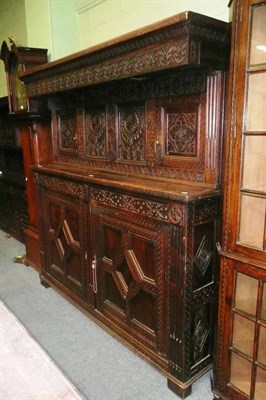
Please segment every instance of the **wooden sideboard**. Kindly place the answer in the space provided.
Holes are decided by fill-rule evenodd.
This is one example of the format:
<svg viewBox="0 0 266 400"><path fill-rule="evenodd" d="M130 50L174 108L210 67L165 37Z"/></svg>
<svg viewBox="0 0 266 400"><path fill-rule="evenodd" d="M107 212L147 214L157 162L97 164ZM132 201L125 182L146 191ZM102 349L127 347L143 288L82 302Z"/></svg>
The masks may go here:
<svg viewBox="0 0 266 400"><path fill-rule="evenodd" d="M221 176L225 85L230 41L228 24L192 12L185 12L173 17L89 49L39 67L21 75L30 98L42 101L50 119L36 125L36 141L32 149L38 166L33 168L37 189L41 251L41 279L44 284L53 286L92 318L158 368L167 377L169 387L183 399L190 393L192 383L212 366L216 314L218 263L215 244L219 240L221 199Z"/></svg>
<svg viewBox="0 0 266 400"><path fill-rule="evenodd" d="M26 71L43 63L47 63L47 49L34 48L17 46L12 38L8 38L11 44L11 48L9 50L7 43L3 41L0 52L0 58L3 62L5 67L7 85L8 101L5 111L5 122L14 130L14 138L19 144L19 149L21 156L21 161L20 170L14 171L12 180L17 179L23 174L23 186L25 194L23 197L16 194L12 196L7 195L3 200L6 204L2 207L3 213L3 219L6 220L8 225L16 226L20 231L20 237L25 244L25 258L24 263L40 270L40 254L37 211L36 195L31 167L36 161L33 157L32 149L33 144L36 140L35 133L35 121L42 119L42 107L40 103L27 97L25 86L18 77L19 72ZM19 209L26 206L27 208L26 212L27 218L27 222L18 217ZM11 207L12 212L5 212L10 206L8 199L17 199ZM5 157L7 162L11 158L11 153Z"/></svg>

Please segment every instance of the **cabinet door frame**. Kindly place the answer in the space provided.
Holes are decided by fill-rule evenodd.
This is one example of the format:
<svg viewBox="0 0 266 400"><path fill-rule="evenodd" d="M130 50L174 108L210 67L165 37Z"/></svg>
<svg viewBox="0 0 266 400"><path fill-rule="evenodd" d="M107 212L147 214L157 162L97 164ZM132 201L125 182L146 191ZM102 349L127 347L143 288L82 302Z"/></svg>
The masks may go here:
<svg viewBox="0 0 266 400"><path fill-rule="evenodd" d="M233 350L233 320L235 314L242 315L253 320L255 324L254 337L258 334L259 325L266 327L266 321L261 321L259 315L260 310L259 301L262 301L263 282L266 291L266 271L260 268L252 267L246 263L222 257L220 289L220 296L219 301L220 307L219 311L217 352L216 363L219 367L216 371L215 381L217 391L223 393L222 399L226 395L228 399L245 400L249 397L238 389L230 382L231 366L231 357ZM236 285L238 272L239 273L259 281L258 286L257 295L259 299L256 304L256 312L253 318L246 312L239 311L235 302ZM254 393L255 377L255 372L258 364L253 359L252 366L252 377L250 380L251 389ZM258 343L254 340L253 347L253 358L258 350ZM241 351L236 350L236 355L238 352L241 356ZM252 356L246 358L251 360Z"/></svg>
<svg viewBox="0 0 266 400"><path fill-rule="evenodd" d="M168 354L169 314L169 282L168 282L170 271L170 248L171 226L162 222L158 221L130 212L125 212L114 207L93 203L90 208L91 210L91 227L93 227L92 238L92 255L97 262L97 272L98 290L95 295L96 301L96 307L105 317L109 319L120 328L124 329L130 335L141 342L153 351L164 357ZM125 292L126 298L130 293L128 292L133 290L134 283L152 296L154 297L155 317L155 330L150 329L136 320L130 318L130 309L124 315L120 310L110 306L104 303L107 299L104 298L105 291L103 287L103 265L102 256L104 243L101 237L104 233L103 228L104 223L120 231L122 244L121 251L121 257L125 257L127 265L129 264L135 256L134 251L130 249L130 241L134 235L147 240L147 242L154 243L156 248L154 250L158 260L155 272L155 282L150 278L145 276L139 277L135 276ZM117 282L116 284L121 290L122 283ZM126 308L130 307L130 304L126 304Z"/></svg>
<svg viewBox="0 0 266 400"><path fill-rule="evenodd" d="M227 123L228 129L225 167L228 172L225 177L225 184L224 221L224 229L223 246L224 250L232 251L260 261L266 262L266 244L264 244L264 250L240 242L238 238L239 234L240 208L241 184L242 177L241 168L243 161L243 155L244 151L243 144L247 89L247 75L249 72L247 69L247 59L248 45L250 38L250 32L246 23L239 22L236 26L233 25L232 35L235 39L234 46L232 50L232 75L229 85L228 103L227 105L232 114L227 117ZM240 0L235 7L236 17L239 21L250 20L251 16L251 7L264 3L260 0L251 0L248 2ZM264 242L266 233L266 220L264 226ZM261 195L265 198L265 192ZM266 73L266 63L264 70ZM266 132L262 132L263 136Z"/></svg>
<svg viewBox="0 0 266 400"><path fill-rule="evenodd" d="M84 229L82 226L82 221L85 220L86 212L85 204L82 200L67 193L66 194L55 192L50 190L42 189L41 194L41 199L44 215L41 223L43 232L43 247L44 251L41 274L55 280L60 284L62 284L80 298L85 298L86 292L86 287L85 264L86 255L84 239ZM80 280L76 279L68 273L66 263L64 252L71 252L80 259ZM73 208L79 217L78 231L77 235L79 239L74 238L68 225L65 218L66 207ZM60 216L60 222L53 233L50 227L49 204L53 201L58 204ZM60 273L56 266L52 269L51 249L49 237L51 237L51 240L57 243L58 252L63 264L63 269ZM65 244L61 243L60 234Z"/></svg>

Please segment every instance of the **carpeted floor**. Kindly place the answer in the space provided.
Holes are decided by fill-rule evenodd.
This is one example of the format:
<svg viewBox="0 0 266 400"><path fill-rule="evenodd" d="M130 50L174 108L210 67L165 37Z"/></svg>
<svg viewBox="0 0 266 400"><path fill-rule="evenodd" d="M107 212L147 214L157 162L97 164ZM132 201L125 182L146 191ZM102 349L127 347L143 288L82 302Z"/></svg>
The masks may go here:
<svg viewBox="0 0 266 400"><path fill-rule="evenodd" d="M15 256L24 254L25 250L23 245L12 238L7 238L4 232L0 231L0 296L4 302L49 356L70 380L86 400L178 400L177 396L168 389L166 378L155 369L107 333L51 288L45 289L40 283L38 274L33 268L12 262ZM208 373L193 385L192 393L187 400L212 400L213 398L210 386L210 373ZM0 400L21 400L23 399L14 399L0 398ZM23 400L39 400L25 398Z"/></svg>
<svg viewBox="0 0 266 400"><path fill-rule="evenodd" d="M0 399L7 400L11 399L46 400L83 400L76 390L73 386L51 359L35 341L24 327L10 311L2 301L0 301L0 369L1 373L0 390Z"/></svg>

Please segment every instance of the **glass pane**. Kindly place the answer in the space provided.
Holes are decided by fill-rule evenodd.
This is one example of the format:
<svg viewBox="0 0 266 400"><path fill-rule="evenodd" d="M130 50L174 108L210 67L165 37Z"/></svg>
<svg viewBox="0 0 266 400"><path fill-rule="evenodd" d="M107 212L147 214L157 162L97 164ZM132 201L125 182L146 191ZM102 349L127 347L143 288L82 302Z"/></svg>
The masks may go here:
<svg viewBox="0 0 266 400"><path fill-rule="evenodd" d="M257 372L255 386L255 400L265 400L266 395L266 371L258 367L257 368Z"/></svg>
<svg viewBox="0 0 266 400"><path fill-rule="evenodd" d="M250 393L251 379L252 365L250 362L239 356L236 353L232 352L231 364L231 368L230 381L235 387L239 389L243 392L249 395Z"/></svg>
<svg viewBox="0 0 266 400"><path fill-rule="evenodd" d="M251 41L250 60L250 65L256 65L266 63L266 31L265 27L266 23L266 4L253 8L252 23Z"/></svg>
<svg viewBox="0 0 266 400"><path fill-rule="evenodd" d="M251 357L253 357L253 351L254 335L255 323L237 314L236 313L234 317L233 336L233 347L238 350Z"/></svg>
<svg viewBox="0 0 266 400"><path fill-rule="evenodd" d="M261 249L263 249L264 230L265 222L266 199L242 194L241 201L239 241L244 244Z"/></svg>
<svg viewBox="0 0 266 400"><path fill-rule="evenodd" d="M258 357L258 361L266 366L266 328L262 326L260 326L259 335L259 340Z"/></svg>
<svg viewBox="0 0 266 400"><path fill-rule="evenodd" d="M242 184L243 188L261 191L266 191L266 135L264 136L252 135L254 136L245 136L244 155L243 176L243 180Z"/></svg>
<svg viewBox="0 0 266 400"><path fill-rule="evenodd" d="M239 310L243 311L254 316L255 316L256 312L257 301L258 287L258 280L255 279L241 273L237 273L236 291L235 300L235 307Z"/></svg>
<svg viewBox="0 0 266 400"><path fill-rule="evenodd" d="M266 322L266 283L264 283L263 288L263 293L262 304L261 319L265 320Z"/></svg>
<svg viewBox="0 0 266 400"><path fill-rule="evenodd" d="M245 131L266 131L266 114L265 110L266 96L266 72L262 73L254 73L249 75L248 80L248 92L246 120L246 124Z"/></svg>

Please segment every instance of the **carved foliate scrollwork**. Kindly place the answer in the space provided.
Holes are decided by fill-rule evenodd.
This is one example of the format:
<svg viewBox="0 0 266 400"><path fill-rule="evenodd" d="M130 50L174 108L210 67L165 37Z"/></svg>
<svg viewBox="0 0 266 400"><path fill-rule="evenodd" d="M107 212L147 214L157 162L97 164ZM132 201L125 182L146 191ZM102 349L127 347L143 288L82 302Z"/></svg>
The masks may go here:
<svg viewBox="0 0 266 400"><path fill-rule="evenodd" d="M132 106L126 107L119 107L119 116L118 139L118 160L139 161L144 161L145 159L146 138L145 119L145 110L144 106Z"/></svg>
<svg viewBox="0 0 266 400"><path fill-rule="evenodd" d="M63 150L69 150L67 149L74 150L76 147L76 121L75 114L63 115L58 114L58 127L60 143L60 149Z"/></svg>
<svg viewBox="0 0 266 400"><path fill-rule="evenodd" d="M99 157L106 157L106 118L105 111L101 110L96 110L89 112L90 111L85 112L84 123L85 148L85 152L86 156Z"/></svg>
<svg viewBox="0 0 266 400"><path fill-rule="evenodd" d="M186 39L179 39L174 42L166 43L162 46L154 46L147 51L147 49L138 52L130 57L112 60L92 66L87 66L76 71L71 70L66 73L61 74L61 79L54 77L47 77L38 81L37 83L31 83L27 85L30 97L47 93L52 93L58 91L66 90L113 80L134 75L138 75L142 73L153 72L163 69L167 69L188 63L187 62L187 56L188 48Z"/></svg>

